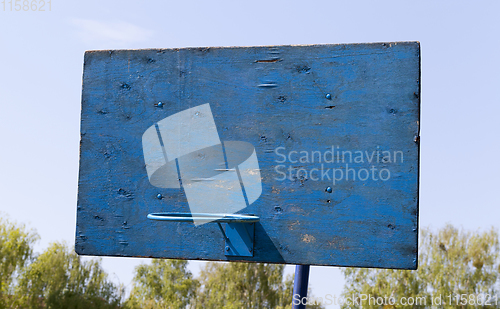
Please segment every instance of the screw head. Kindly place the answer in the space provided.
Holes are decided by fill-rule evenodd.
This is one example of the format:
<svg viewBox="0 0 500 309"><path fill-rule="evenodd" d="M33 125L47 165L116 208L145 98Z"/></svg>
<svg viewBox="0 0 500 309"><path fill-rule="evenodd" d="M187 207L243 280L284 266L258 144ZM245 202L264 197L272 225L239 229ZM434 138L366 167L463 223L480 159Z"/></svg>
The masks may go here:
<svg viewBox="0 0 500 309"><path fill-rule="evenodd" d="M325 96L326 99L331 100L332 97L330 93L327 93Z"/></svg>
<svg viewBox="0 0 500 309"><path fill-rule="evenodd" d="M227 245L225 248L226 251L229 251L230 249L229 245L228 247Z"/></svg>
<svg viewBox="0 0 500 309"><path fill-rule="evenodd" d="M329 186L324 190L328 193L332 193L333 191L333 189Z"/></svg>
<svg viewBox="0 0 500 309"><path fill-rule="evenodd" d="M161 102L158 102L156 106L161 108L162 106L163 108L163 102L159 101Z"/></svg>
<svg viewBox="0 0 500 309"><path fill-rule="evenodd" d="M163 198L162 194L157 194L156 198L157 196L157 199L162 199Z"/></svg>

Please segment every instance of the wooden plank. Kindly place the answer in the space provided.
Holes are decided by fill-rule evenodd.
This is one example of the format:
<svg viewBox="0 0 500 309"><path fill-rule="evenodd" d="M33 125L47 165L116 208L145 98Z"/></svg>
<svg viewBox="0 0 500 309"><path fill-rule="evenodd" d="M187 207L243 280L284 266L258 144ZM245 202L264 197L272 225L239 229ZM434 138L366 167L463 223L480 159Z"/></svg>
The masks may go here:
<svg viewBox="0 0 500 309"><path fill-rule="evenodd" d="M417 260L420 84L420 48L417 42L367 44L210 48L90 51L85 54L82 98L80 167L76 237L76 252L86 255L129 256L211 260L241 260L255 262L415 269ZM152 212L188 212L189 208L182 190L156 188L148 182L141 142L142 134L155 123L171 115L209 102L221 141L246 141L255 147L262 176L262 194L253 204L239 212L256 214L261 218L255 229L254 257L227 258L224 254L224 240L216 224L195 225L184 223L168 223L149 220L145 217ZM346 170L352 177L345 180ZM164 107L154 106L161 101Z"/></svg>

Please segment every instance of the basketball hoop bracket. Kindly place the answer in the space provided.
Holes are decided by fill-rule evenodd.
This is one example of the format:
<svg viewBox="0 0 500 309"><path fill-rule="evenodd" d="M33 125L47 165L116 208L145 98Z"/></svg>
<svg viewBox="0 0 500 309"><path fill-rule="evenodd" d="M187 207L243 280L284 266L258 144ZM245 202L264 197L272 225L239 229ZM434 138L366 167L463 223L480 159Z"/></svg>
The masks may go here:
<svg viewBox="0 0 500 309"><path fill-rule="evenodd" d="M225 240L224 251L225 256L240 257L253 257L255 236L255 223L259 221L259 217L254 215L232 214L219 214L197 213L152 213L147 216L147 218L153 220L176 222L182 222L207 223L211 222L217 224ZM223 227L221 223L225 223L225 228Z"/></svg>

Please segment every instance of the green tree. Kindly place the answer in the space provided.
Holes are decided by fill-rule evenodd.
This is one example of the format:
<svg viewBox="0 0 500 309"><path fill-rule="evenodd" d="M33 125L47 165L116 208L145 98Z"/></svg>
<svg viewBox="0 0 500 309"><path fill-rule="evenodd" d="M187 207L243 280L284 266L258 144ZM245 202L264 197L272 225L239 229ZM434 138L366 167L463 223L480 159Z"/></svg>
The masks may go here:
<svg viewBox="0 0 500 309"><path fill-rule="evenodd" d="M39 238L35 231L29 231L22 225L16 225L16 224L0 218L0 308L10 308L15 300L13 295L15 280L18 274L29 261L32 256L32 246Z"/></svg>
<svg viewBox="0 0 500 309"><path fill-rule="evenodd" d="M500 278L500 251L498 234L494 229L484 232L471 232L448 225L436 233L428 229L423 229L420 237L419 256L419 269L414 271L348 268L343 270L346 281L343 293L344 298L363 295L370 296L374 299L387 297L384 308L430 308L434 301L434 307L443 308L500 308L499 282ZM381 308L382 306L366 301L362 302L362 308ZM485 295L492 295L491 305L481 305L482 301L488 297ZM360 306L351 302L344 304L342 308L356 308ZM404 303L410 298L414 304L402 304L398 302L404 297ZM483 295L479 300L479 305L477 295ZM394 297L393 301L388 300L390 296Z"/></svg>
<svg viewBox="0 0 500 309"><path fill-rule="evenodd" d="M175 309L187 307L191 299L193 299L196 288L198 283L192 276L191 272L187 268L187 261L181 260L173 260L153 259L151 264L143 264L136 267L133 281L134 285L130 296L125 305L126 308L140 308L151 309L170 308Z"/></svg>
<svg viewBox="0 0 500 309"><path fill-rule="evenodd" d="M201 272L200 277L200 284L193 307L198 308L222 308L226 309L239 308L290 308L292 301L293 280L291 276L284 278L284 265L274 264L252 263L223 263L209 262ZM309 308L321 308L321 306L309 306Z"/></svg>
<svg viewBox="0 0 500 309"><path fill-rule="evenodd" d="M107 279L107 275L100 265L100 259L95 259L84 261L64 244L58 243L53 243L26 268L19 277L16 292L17 304L22 308L70 308L74 309L81 308L119 308L123 289L117 286Z"/></svg>

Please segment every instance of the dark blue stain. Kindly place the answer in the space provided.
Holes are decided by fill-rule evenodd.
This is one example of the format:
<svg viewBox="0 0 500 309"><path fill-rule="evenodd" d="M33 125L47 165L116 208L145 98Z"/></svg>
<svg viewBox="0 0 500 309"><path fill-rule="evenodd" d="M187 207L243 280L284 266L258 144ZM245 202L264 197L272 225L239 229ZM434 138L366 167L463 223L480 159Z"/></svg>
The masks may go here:
<svg viewBox="0 0 500 309"><path fill-rule="evenodd" d="M298 65L295 67L295 71L298 73L309 73L311 69L309 66L305 65Z"/></svg>
<svg viewBox="0 0 500 309"><path fill-rule="evenodd" d="M117 190L118 195L122 197L129 198L127 199L132 199L134 198L134 194L133 193L121 188Z"/></svg>
<svg viewBox="0 0 500 309"><path fill-rule="evenodd" d="M122 89L126 90L130 90L131 88L131 86L130 85L126 83L122 83L120 87Z"/></svg>
<svg viewBox="0 0 500 309"><path fill-rule="evenodd" d="M277 101L281 103L285 103L287 100L287 96L285 95L281 95L277 97Z"/></svg>

